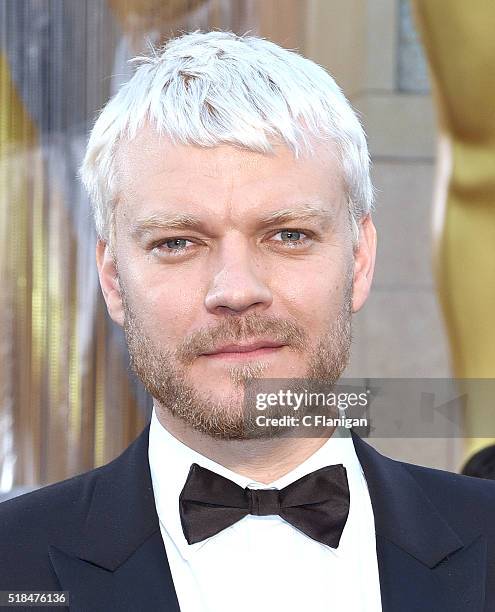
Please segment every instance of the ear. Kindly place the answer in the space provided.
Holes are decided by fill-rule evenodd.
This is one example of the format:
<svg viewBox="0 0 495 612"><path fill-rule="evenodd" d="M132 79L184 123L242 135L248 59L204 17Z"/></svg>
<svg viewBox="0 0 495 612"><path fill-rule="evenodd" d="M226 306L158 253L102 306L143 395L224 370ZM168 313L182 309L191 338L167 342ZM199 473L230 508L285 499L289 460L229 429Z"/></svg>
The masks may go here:
<svg viewBox="0 0 495 612"><path fill-rule="evenodd" d="M371 218L370 213L359 222L359 244L354 251L354 271L352 312L354 313L360 310L364 304L369 294L371 286L374 270L376 254L376 245L377 243L376 230Z"/></svg>
<svg viewBox="0 0 495 612"><path fill-rule="evenodd" d="M113 321L123 327L124 321L124 312L116 264L107 242L103 240L98 240L96 247L96 258L100 284L107 307L108 312Z"/></svg>

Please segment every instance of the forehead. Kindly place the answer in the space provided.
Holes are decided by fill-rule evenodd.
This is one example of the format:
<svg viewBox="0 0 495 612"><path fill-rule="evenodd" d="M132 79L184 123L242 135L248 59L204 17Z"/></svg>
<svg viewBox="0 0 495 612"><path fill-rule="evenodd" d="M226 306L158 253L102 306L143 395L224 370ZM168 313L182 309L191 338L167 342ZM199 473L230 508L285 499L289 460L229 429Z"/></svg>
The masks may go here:
<svg viewBox="0 0 495 612"><path fill-rule="evenodd" d="M274 154L265 154L229 145L210 147L176 144L147 125L131 141L122 141L119 145L117 154L118 200L132 205L129 210L141 211L148 206L165 206L173 201L177 204L188 202L205 205L224 202L235 206L252 208L261 205L280 204L282 200L295 200L307 198L333 201L343 193L343 179L336 147L332 142L313 143L314 154L297 159L286 145L274 144Z"/></svg>

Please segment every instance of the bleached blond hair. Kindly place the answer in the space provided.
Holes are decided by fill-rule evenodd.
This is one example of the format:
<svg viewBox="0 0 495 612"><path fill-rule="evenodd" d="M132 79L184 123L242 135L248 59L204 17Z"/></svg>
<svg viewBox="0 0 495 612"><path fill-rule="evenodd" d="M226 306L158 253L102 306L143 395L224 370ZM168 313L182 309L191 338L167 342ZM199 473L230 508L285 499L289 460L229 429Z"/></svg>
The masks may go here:
<svg viewBox="0 0 495 612"><path fill-rule="evenodd" d="M292 50L285 49L266 39L248 35L240 36L228 31L196 31L171 39L161 48L131 60L137 67L134 74L105 105L94 124L79 174L90 196L98 238L112 242L114 208L117 202L118 177L116 169L116 155L119 142L123 138L131 140L146 121L152 123L159 134L164 134L174 143L211 147L227 144L262 153L273 153L272 143L288 145L297 159L303 154L311 154L314 140L335 142L343 172L355 244L358 236L358 221L373 208L373 189L370 178L370 164L365 134L355 112L330 74L322 67Z"/></svg>

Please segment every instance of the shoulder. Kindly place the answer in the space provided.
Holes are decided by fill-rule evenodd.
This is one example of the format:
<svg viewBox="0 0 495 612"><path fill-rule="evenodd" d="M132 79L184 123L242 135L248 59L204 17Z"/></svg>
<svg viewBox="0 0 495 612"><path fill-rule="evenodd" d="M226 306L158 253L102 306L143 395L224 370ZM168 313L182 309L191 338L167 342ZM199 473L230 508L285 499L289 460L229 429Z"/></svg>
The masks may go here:
<svg viewBox="0 0 495 612"><path fill-rule="evenodd" d="M448 519L451 525L462 530L478 531L490 536L495 540L495 524L493 520L495 513L495 481L467 476L451 472L402 462L398 462L406 469L439 512Z"/></svg>
<svg viewBox="0 0 495 612"><path fill-rule="evenodd" d="M395 459L381 453L365 440L352 431L353 442L360 464L368 484L373 486L377 497L381 498L384 492L390 495L396 490L420 490L434 505L445 510L447 514L464 514L474 511L478 513L495 512L495 481L468 476L449 471L418 465Z"/></svg>
<svg viewBox="0 0 495 612"><path fill-rule="evenodd" d="M140 479L142 470L147 464L148 426L123 452L107 464L72 477L0 503L0 547L10 540L31 538L32 532L48 534L52 540L60 532L78 532L86 520L93 498L95 488L100 481L106 482L107 496L112 497L116 491L126 490L126 485L124 481L130 472L140 472L136 477Z"/></svg>
<svg viewBox="0 0 495 612"><path fill-rule="evenodd" d="M18 526L24 530L35 521L38 529L44 524L53 523L56 515L59 522L70 516L74 516L83 512L84 504L89 500L97 478L103 468L98 468L18 496L0 503L0 541Z"/></svg>
<svg viewBox="0 0 495 612"><path fill-rule="evenodd" d="M45 587L51 584L53 577L47 553L49 544L64 543L75 544L80 536L95 484L100 474L107 466L105 466L19 496L0 503L0 588L6 585L10 588L23 589L26 584L33 588L37 585Z"/></svg>
<svg viewBox="0 0 495 612"><path fill-rule="evenodd" d="M399 462L422 486L428 488L432 494L441 492L444 493L451 491L463 496L475 496L486 499L486 503L495 502L495 481L486 479L478 478L457 473L403 462Z"/></svg>
<svg viewBox="0 0 495 612"><path fill-rule="evenodd" d="M126 506L133 497L140 501L147 495L152 495L147 469L148 429L146 426L140 436L117 457L105 465L56 483L0 503L0 591L4 587L17 590L42 588L46 590L57 590L57 581L48 554L51 546L63 550L79 550L87 537L88 522L91 518L96 498L102 503L107 512L105 519L109 526L113 524L115 511Z"/></svg>

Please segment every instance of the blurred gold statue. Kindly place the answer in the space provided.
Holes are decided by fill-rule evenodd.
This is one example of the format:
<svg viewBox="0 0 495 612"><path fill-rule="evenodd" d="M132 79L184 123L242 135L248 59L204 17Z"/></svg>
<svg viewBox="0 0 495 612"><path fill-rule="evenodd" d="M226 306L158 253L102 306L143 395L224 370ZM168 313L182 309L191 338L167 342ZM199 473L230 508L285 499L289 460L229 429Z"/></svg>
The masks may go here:
<svg viewBox="0 0 495 612"><path fill-rule="evenodd" d="M480 0L474 5L463 0L414 0L414 7L429 62L438 114L440 130L437 181L434 202L434 242L435 272L452 352L454 375L460 379L495 378L495 327L493 321L495 310L495 38L493 34L495 22L495 4L490 0ZM489 439L478 437L489 431L495 419L494 400L480 385L466 382L463 390L468 392L465 419L468 454L489 443Z"/></svg>

